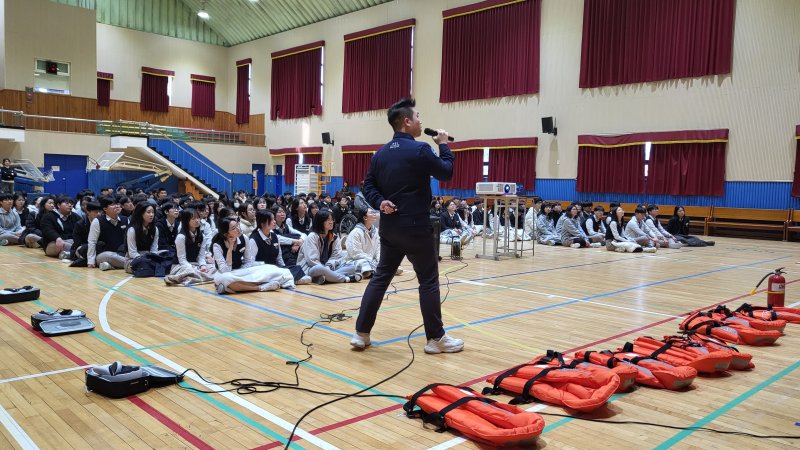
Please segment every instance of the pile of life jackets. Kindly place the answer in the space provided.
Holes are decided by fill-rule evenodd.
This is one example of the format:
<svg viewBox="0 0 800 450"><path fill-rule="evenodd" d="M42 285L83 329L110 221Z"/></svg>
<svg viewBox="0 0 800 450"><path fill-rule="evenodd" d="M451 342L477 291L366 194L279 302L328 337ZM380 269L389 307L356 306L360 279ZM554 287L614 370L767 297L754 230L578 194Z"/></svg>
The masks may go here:
<svg viewBox="0 0 800 450"><path fill-rule="evenodd" d="M442 384L432 384L409 396L404 408L408 417L419 418L436 425L441 433L450 428L460 431L466 438L492 445L519 445L537 439L544 427L544 421L540 415L522 410L516 405L539 401L586 413L594 411L604 406L613 394L630 390L636 384L660 389L681 390L690 386L698 375L755 368L751 355L741 351L731 344L772 345L781 336L787 323L800 324L800 308L761 307L745 304L733 311L721 305L709 311L690 314L680 325L681 334L657 338L641 336L613 351L578 351L571 357L552 350L526 363L515 366L487 379L491 386L478 393L469 388ZM513 394L510 404L498 403L485 395Z"/></svg>

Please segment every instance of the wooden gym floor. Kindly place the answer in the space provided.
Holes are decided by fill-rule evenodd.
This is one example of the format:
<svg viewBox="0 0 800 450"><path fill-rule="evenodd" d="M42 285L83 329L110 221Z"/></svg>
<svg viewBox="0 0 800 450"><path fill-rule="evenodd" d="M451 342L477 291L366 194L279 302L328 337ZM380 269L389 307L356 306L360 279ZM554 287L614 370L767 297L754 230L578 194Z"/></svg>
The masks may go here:
<svg viewBox="0 0 800 450"><path fill-rule="evenodd" d="M0 247L0 287L37 286L43 290L40 301L0 305L0 448L281 448L299 416L331 397L291 390L251 395L194 393L175 386L154 389L133 398L112 400L85 391L83 367L117 361L137 365L154 364L168 369L193 368L213 383L234 378L294 382L293 367L285 362L305 357L305 349L299 342L301 330L322 315L358 307L366 283L300 287L295 291L217 296L211 284L195 288L167 288L161 279L130 279L123 272L73 269L32 249ZM464 264L446 259L439 268L451 281L442 314L450 333L467 342L461 354L424 355L424 337L411 337L417 359L408 370L371 391L376 394L407 395L434 381L483 388L485 377L554 349L570 353L579 349L613 349L640 335L661 336L675 332L683 314L723 302L735 308L744 302L766 304L765 293L744 297L764 274L777 267L787 266L787 305L800 303L800 243L718 238L716 247L660 251L656 254L621 254L602 250L536 246L536 257L495 261L473 258L480 242L472 243ZM716 377L699 377L686 393L643 388L613 397L605 409L592 416L611 421L635 420L682 427L700 426L765 435L800 435L800 325L788 324L786 333L773 348L743 347L754 356L755 370ZM421 322L413 273L406 261L406 273L396 279L399 292L385 301L372 335L373 346L365 352L352 352L348 343L355 319L318 326L304 335L313 346L313 358L299 369L301 387L315 390L351 393L388 377L411 360L405 336ZM293 448L481 448L451 432L440 433L400 414L403 400L373 397L342 400L313 413L302 422ZM535 445L540 448L794 448L798 441L754 438L636 425L615 425L545 415L547 427ZM45 308L83 309L96 325L94 332L43 339L29 328L29 315ZM560 407L532 404L524 406L545 413L568 413ZM189 376L184 385L205 388Z"/></svg>

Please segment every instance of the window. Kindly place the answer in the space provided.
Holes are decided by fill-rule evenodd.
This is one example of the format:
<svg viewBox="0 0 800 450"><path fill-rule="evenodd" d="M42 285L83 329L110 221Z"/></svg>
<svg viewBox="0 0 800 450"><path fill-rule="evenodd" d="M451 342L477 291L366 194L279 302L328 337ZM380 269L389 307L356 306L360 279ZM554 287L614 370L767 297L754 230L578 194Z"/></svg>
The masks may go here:
<svg viewBox="0 0 800 450"><path fill-rule="evenodd" d="M648 177L649 169L649 164L651 148L652 142L645 142L644 151L644 177L646 178Z"/></svg>
<svg viewBox="0 0 800 450"><path fill-rule="evenodd" d="M70 63L58 62L40 59L35 59L34 82L34 90L38 92L47 93L52 93L66 95L70 95Z"/></svg>
<svg viewBox="0 0 800 450"><path fill-rule="evenodd" d="M304 156L302 153L298 155L298 163L296 164L304 164Z"/></svg>
<svg viewBox="0 0 800 450"><path fill-rule="evenodd" d="M321 54L320 59L320 84L319 91L320 89L319 96L320 94L319 101L321 107L324 103L324 59L324 46L320 50Z"/></svg>
<svg viewBox="0 0 800 450"><path fill-rule="evenodd" d="M485 147L483 150L483 169L482 173L484 182L488 182L489 169L489 165L490 151L489 147Z"/></svg>
<svg viewBox="0 0 800 450"><path fill-rule="evenodd" d="M171 76L167 77L167 87L168 105L170 106L172 105L172 101L171 101L173 97L172 93L173 91L173 78L174 77Z"/></svg>

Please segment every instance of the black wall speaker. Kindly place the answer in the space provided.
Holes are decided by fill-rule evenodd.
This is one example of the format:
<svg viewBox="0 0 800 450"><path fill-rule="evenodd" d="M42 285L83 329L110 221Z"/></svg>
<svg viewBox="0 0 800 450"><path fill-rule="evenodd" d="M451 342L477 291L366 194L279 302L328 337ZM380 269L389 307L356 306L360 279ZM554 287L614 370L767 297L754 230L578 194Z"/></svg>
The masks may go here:
<svg viewBox="0 0 800 450"><path fill-rule="evenodd" d="M321 134L322 138L322 143L325 144L333 145L333 141L332 134L329 132L324 132Z"/></svg>
<svg viewBox="0 0 800 450"><path fill-rule="evenodd" d="M544 117L541 119L542 125L542 133L557 135L557 129L554 125L554 117Z"/></svg>

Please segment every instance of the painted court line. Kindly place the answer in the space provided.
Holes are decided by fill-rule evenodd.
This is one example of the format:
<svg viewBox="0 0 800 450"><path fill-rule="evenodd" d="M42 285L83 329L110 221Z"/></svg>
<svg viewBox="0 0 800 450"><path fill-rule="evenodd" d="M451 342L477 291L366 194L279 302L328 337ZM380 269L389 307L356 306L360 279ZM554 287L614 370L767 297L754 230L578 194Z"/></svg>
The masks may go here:
<svg viewBox="0 0 800 450"><path fill-rule="evenodd" d="M23 380L41 377L44 377L56 374L86 369L93 366L91 365L83 365L80 366L58 370L47 372L38 373L0 380L0 384Z"/></svg>
<svg viewBox="0 0 800 450"><path fill-rule="evenodd" d="M107 316L107 308L111 295L133 277L126 277L106 293L100 304L98 316L103 330L110 335L162 363L168 366L179 373L182 373L188 369L152 350L146 349L139 343L111 329ZM212 383L205 382L196 373L189 373L185 375L206 388L217 392L224 397L289 432L294 428L294 424L287 421L244 399L230 392L225 392L224 388ZM337 447L303 430L298 427L296 434L316 446L324 449L331 450L337 449Z"/></svg>
<svg viewBox="0 0 800 450"><path fill-rule="evenodd" d="M13 418L7 411L7 410L0 405L0 422L8 431L20 446L22 448L26 450L30 449L31 450L39 448L30 437Z"/></svg>
<svg viewBox="0 0 800 450"><path fill-rule="evenodd" d="M767 387L781 379L800 367L800 361L796 361L795 363L755 386L727 403L693 424L689 427L702 427L713 421ZM692 434L696 430L683 430L654 448L657 450L665 450L673 446L687 437Z"/></svg>

